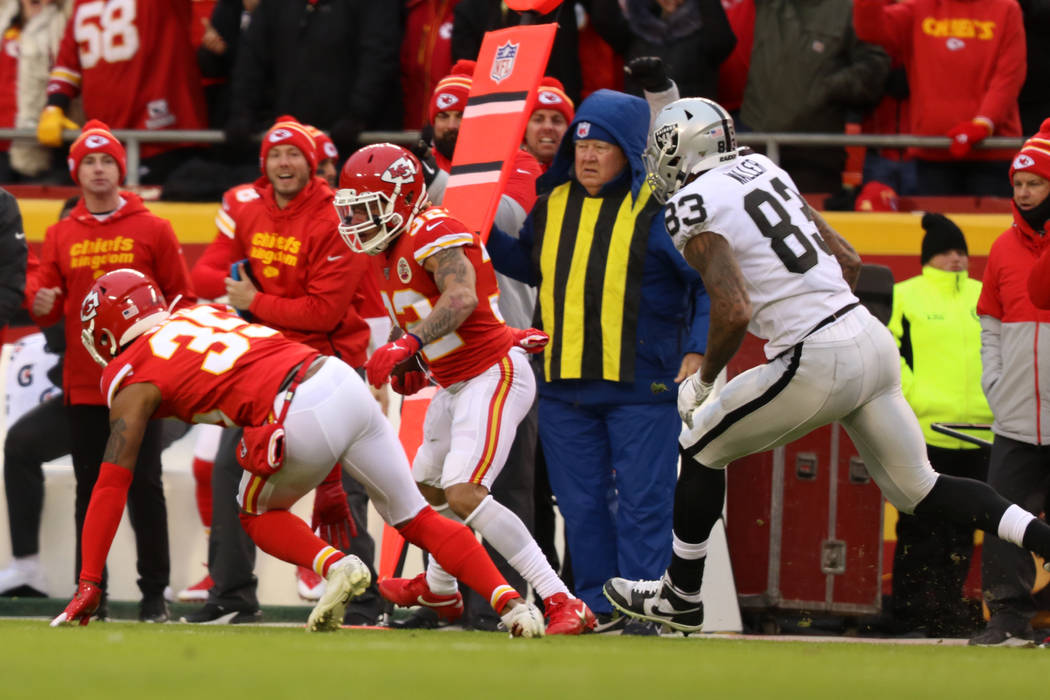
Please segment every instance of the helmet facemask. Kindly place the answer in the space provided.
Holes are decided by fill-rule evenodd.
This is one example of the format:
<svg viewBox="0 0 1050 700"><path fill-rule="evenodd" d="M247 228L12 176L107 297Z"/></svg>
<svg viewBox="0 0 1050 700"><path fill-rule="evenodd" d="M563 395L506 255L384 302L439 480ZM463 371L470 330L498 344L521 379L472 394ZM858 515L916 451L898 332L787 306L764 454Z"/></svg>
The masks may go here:
<svg viewBox="0 0 1050 700"><path fill-rule="evenodd" d="M340 189L335 193L334 205L342 223L337 227L346 245L354 252L375 255L385 250L393 239L407 227L408 222L395 210L394 201L400 195L401 185L396 183L391 197L380 191L370 192L366 191L358 192L353 189ZM365 211L365 219L359 223L349 223L353 220L355 207L363 207ZM375 232L365 240L363 235L373 230Z"/></svg>

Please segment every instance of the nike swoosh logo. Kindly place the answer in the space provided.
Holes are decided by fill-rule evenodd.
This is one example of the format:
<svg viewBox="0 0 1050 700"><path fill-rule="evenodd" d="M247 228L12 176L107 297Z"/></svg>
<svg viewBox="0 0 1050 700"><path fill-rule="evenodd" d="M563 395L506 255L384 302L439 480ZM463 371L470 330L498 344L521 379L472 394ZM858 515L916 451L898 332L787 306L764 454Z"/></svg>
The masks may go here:
<svg viewBox="0 0 1050 700"><path fill-rule="evenodd" d="M440 222L440 221L429 224L425 227L427 231L428 231L432 230L442 222Z"/></svg>
<svg viewBox="0 0 1050 700"><path fill-rule="evenodd" d="M328 256L327 259L329 261L335 261L340 259L344 256L340 255L336 255L338 256Z"/></svg>
<svg viewBox="0 0 1050 700"><path fill-rule="evenodd" d="M430 607L440 607L453 606L457 604L458 600L454 599L447 601L435 601L425 600L423 596L419 595L417 598L417 602L422 605Z"/></svg>
<svg viewBox="0 0 1050 700"><path fill-rule="evenodd" d="M516 169L516 172L527 175L531 174L528 171L520 169Z"/></svg>
<svg viewBox="0 0 1050 700"><path fill-rule="evenodd" d="M14 236L16 239L20 240L25 238L25 233L23 232L18 232L20 233L15 233Z"/></svg>

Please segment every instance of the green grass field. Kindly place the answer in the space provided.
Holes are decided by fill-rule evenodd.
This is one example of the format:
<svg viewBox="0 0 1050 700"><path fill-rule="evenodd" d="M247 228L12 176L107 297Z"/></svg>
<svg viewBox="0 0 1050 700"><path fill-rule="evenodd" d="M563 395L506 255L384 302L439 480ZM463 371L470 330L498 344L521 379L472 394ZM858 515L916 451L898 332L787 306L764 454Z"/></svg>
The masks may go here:
<svg viewBox="0 0 1050 700"><path fill-rule="evenodd" d="M636 638L612 636L512 640L498 633L439 631L414 632L346 629L327 635L310 634L296 627L192 627L176 624L154 626L128 622L93 623L87 627L51 629L43 619L0 620L0 698L100 698L176 698L186 700L209 698L513 698L638 698L646 700L669 698L885 698L933 698L1003 700L1045 693L1050 665L1050 649L985 649L951 646L745 640L703 638Z"/></svg>

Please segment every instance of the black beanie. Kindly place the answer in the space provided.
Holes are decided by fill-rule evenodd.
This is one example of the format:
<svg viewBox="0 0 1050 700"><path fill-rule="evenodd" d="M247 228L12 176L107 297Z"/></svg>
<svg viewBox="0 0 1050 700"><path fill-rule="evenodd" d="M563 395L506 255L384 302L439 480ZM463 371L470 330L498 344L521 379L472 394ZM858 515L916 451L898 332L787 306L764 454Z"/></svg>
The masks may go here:
<svg viewBox="0 0 1050 700"><path fill-rule="evenodd" d="M942 214L929 212L922 215L921 226L926 232L921 245L921 264L925 265L935 255L952 250L959 250L968 255L968 248L963 232L955 223Z"/></svg>

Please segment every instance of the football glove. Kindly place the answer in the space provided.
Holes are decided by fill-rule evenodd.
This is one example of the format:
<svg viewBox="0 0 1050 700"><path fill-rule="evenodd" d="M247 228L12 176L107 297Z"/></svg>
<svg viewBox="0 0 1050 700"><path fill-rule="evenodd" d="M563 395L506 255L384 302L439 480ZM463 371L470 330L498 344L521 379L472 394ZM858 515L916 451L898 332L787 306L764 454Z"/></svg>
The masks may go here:
<svg viewBox="0 0 1050 700"><path fill-rule="evenodd" d="M699 371L686 378L679 386L677 404L679 413L682 419L689 428L693 429L693 416L696 410L709 396L713 388L713 383L704 382L700 377Z"/></svg>
<svg viewBox="0 0 1050 700"><path fill-rule="evenodd" d="M81 579L74 597L62 612L50 622L50 627L67 626L72 626L77 623L81 626L86 626L89 622L92 615L98 608L101 600L102 591L98 583Z"/></svg>
<svg viewBox="0 0 1050 700"><path fill-rule="evenodd" d="M56 105L49 105L43 110L39 117L37 129L37 139L43 146L58 147L63 146L62 131L66 129L71 130L79 130L79 125L67 118L62 108Z"/></svg>
<svg viewBox="0 0 1050 700"><path fill-rule="evenodd" d="M342 466L338 463L321 484L316 489L311 524L311 529L319 534L322 539L340 550L349 549L351 538L357 535L356 527L347 502L346 494L342 486Z"/></svg>
<svg viewBox="0 0 1050 700"><path fill-rule="evenodd" d="M430 385L430 380L428 374L421 370L410 369L400 373L391 374L391 388L400 395L407 396L411 396Z"/></svg>
<svg viewBox="0 0 1050 700"><path fill-rule="evenodd" d="M517 346L521 347L531 354L536 354L542 352L550 340L549 335L542 331L534 328L522 329L510 328L515 337L515 342Z"/></svg>
<svg viewBox="0 0 1050 700"><path fill-rule="evenodd" d="M416 354L422 348L422 342L416 335L406 332L397 339L378 348L365 364L366 375L369 383L377 388L381 388L386 382L395 366Z"/></svg>
<svg viewBox="0 0 1050 700"><path fill-rule="evenodd" d="M668 90L672 84L667 74L666 67L662 59L657 56L639 56L628 61L624 68L625 73L636 81L647 92L662 92Z"/></svg>
<svg viewBox="0 0 1050 700"><path fill-rule="evenodd" d="M953 158L960 159L967 157L975 146L991 134L992 128L987 121L980 119L962 122L948 131L946 135L953 140L948 150Z"/></svg>

